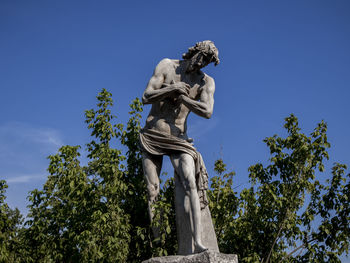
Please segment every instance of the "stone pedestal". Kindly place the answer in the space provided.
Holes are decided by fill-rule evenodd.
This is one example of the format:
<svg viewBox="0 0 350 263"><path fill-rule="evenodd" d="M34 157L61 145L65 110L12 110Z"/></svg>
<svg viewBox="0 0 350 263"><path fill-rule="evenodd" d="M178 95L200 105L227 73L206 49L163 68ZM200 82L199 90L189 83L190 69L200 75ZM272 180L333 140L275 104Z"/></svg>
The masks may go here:
<svg viewBox="0 0 350 263"><path fill-rule="evenodd" d="M224 254L217 252L208 250L201 253L192 255L184 256L172 256L160 257L152 258L148 260L141 262L144 263L238 263L238 260L237 255L231 254Z"/></svg>

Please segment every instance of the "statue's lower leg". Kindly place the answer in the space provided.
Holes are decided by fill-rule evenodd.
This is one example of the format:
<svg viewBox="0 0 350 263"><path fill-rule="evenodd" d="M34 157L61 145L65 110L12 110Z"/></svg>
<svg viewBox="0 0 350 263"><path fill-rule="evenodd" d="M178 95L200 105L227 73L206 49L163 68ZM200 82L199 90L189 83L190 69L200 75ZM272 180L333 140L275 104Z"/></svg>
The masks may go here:
<svg viewBox="0 0 350 263"><path fill-rule="evenodd" d="M190 194L190 198L192 210L193 231L194 237L194 253L199 253L204 251L208 249L202 244L201 235L201 221L200 206L198 194L196 189L191 189Z"/></svg>

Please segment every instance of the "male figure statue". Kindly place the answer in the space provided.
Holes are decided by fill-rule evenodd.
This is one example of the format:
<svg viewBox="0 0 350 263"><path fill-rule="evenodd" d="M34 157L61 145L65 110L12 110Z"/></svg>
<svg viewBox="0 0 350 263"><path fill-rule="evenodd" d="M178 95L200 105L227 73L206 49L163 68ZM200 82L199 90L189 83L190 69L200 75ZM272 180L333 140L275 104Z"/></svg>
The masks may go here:
<svg viewBox="0 0 350 263"><path fill-rule="evenodd" d="M201 156L193 146L192 141L187 135L187 117L191 111L204 118L210 118L213 112L215 83L213 79L200 70L212 62L219 65L218 51L212 41L203 41L190 48L187 53L183 54L183 60L163 59L157 66L144 92L142 99L144 104L152 104L152 108L146 121L146 125L140 134L140 141L143 157L143 166L149 197L149 212L151 220L153 216L152 205L156 200L159 193L159 178L164 154L169 156L176 174L184 189L185 194L189 201L191 216L191 227L194 244L194 252L198 253L207 249L202 243L201 234L201 210L208 205L205 192L207 188L208 176Z"/></svg>

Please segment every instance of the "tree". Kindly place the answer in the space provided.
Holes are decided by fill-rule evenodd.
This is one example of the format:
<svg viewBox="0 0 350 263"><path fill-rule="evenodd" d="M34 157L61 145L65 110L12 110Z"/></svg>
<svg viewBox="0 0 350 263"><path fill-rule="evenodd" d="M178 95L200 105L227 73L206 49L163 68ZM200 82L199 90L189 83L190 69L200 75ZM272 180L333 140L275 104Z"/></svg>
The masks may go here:
<svg viewBox="0 0 350 263"><path fill-rule="evenodd" d="M102 90L97 97L97 108L85 112L86 123L93 139L86 145L88 164L84 166L80 163L80 146L62 146L57 154L49 156L48 178L42 190L35 189L31 192L28 219L22 228L22 220L18 210L11 210L5 202L6 183L0 180L0 262L140 262L151 257L175 254L177 250L174 201L174 179L168 179L162 184L159 199L155 206L153 225L151 227L147 211L147 193L142 170L142 157L138 144L142 107L140 100L136 98L131 105L130 118L126 126L115 122L116 117L111 113L113 101L109 92ZM209 203L220 250L224 253L238 253L240 262L340 262L339 255L349 252L350 176L345 165L336 163L328 180L322 180L321 176L325 173L324 162L328 157L327 125L323 122L319 123L310 136L306 136L299 127L297 118L292 115L285 119L286 137L272 136L264 140L271 153L268 165L258 163L248 168L250 186L237 193L234 183L235 172L227 171L225 162L221 158L215 162L216 176L211 177L211 185L208 191ZM159 229L159 238L153 239L151 228Z"/></svg>
<svg viewBox="0 0 350 263"><path fill-rule="evenodd" d="M270 150L271 156L269 165L265 166L259 163L249 168L249 176L251 187L244 189L238 194L232 191L232 173L222 175L226 170L222 160L216 162L215 169L219 176L212 178L212 188L210 192L212 213L215 221L215 227L221 251L228 253L238 253L241 262L340 262L338 257L344 252L348 253L350 237L349 226L350 213L349 206L349 174L345 177L345 165L337 164L333 167L331 179L322 185L315 171L324 172L324 159L329 159L327 150L330 146L326 136L327 127L324 122L319 123L309 137L300 132L297 118L292 115L286 118L285 127L289 136L284 138L275 135L264 140ZM295 256L295 252L301 253Z"/></svg>
<svg viewBox="0 0 350 263"><path fill-rule="evenodd" d="M56 155L49 156L50 164L48 170L50 174L42 190L34 189L29 197L31 204L25 239L29 252L26 256L28 262L84 262L88 261L97 262L139 262L154 256L165 255L169 253L175 253L175 232L169 230L174 228L175 222L168 215L174 212L168 201L173 195L170 181L165 183L156 210L157 216L161 217L155 224L161 224L161 240L153 240L147 212L147 196L145 184L143 180L142 161L138 143L142 105L139 99L134 100L131 105L130 118L125 129L121 123L113 124L115 118L110 109L113 105L113 101L109 92L102 90L97 97L97 110L92 109L85 112L86 122L93 138L87 145L87 157L89 161L87 166L81 166L79 159L81 146L63 146ZM112 148L111 144L125 146L125 155L121 150ZM171 236L171 242L164 242Z"/></svg>
<svg viewBox="0 0 350 263"><path fill-rule="evenodd" d="M129 113L130 117L125 130L123 125L118 125L121 136L121 141L122 145L126 146L126 163L122 179L125 184L126 184L128 191L126 191L125 201L123 203L123 208L130 218L130 234L133 238L130 240L129 247L130 252L127 259L127 262L140 262L140 257L146 259L152 256L152 253L150 245L152 239L149 229L149 222L147 214L147 191L143 179L142 160L138 145L138 136L141 128L140 123L142 108L142 104L139 99L135 99L130 106L131 110Z"/></svg>
<svg viewBox="0 0 350 263"><path fill-rule="evenodd" d="M89 261L124 262L128 254L128 244L130 239L129 230L129 218L122 208L122 202L127 188L122 179L123 174L122 167L122 162L125 158L119 150L110 147L110 141L120 135L117 131L117 126L110 123L114 117L109 109L113 104L110 93L104 90L98 95L98 109L85 111L87 127L92 130L91 135L94 139L87 145L89 162L87 166L81 166L78 158L80 146L63 146L56 155L49 156L50 162L48 170L50 174L42 191L36 190L32 191L29 200L31 201L27 234L28 246L32 249L27 261L38 262L85 262Z"/></svg>
<svg viewBox="0 0 350 263"><path fill-rule="evenodd" d="M9 207L5 201L5 192L8 187L5 180L0 180L0 262L16 262L19 258L20 243L18 235L19 230L23 221L22 216L17 208L13 210L9 208Z"/></svg>

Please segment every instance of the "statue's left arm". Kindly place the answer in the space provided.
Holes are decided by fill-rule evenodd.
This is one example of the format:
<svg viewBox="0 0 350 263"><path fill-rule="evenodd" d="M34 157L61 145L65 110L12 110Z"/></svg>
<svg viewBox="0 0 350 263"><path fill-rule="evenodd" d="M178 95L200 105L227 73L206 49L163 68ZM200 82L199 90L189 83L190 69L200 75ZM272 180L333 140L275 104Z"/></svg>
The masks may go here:
<svg viewBox="0 0 350 263"><path fill-rule="evenodd" d="M206 75L206 82L202 89L200 97L200 100L198 101L192 99L187 96L183 95L180 96L181 102L193 112L198 115L205 118L209 119L213 113L214 101L215 84L214 80L210 77Z"/></svg>

